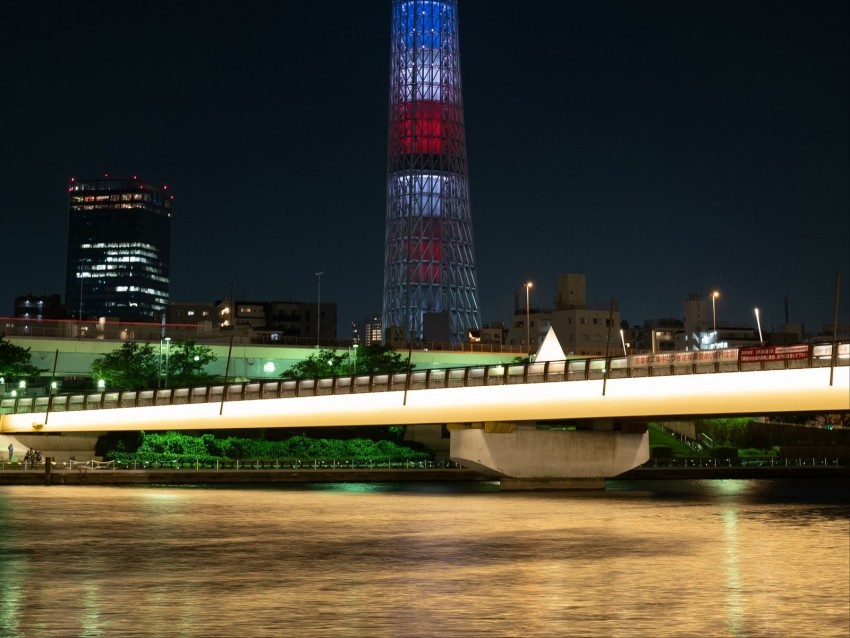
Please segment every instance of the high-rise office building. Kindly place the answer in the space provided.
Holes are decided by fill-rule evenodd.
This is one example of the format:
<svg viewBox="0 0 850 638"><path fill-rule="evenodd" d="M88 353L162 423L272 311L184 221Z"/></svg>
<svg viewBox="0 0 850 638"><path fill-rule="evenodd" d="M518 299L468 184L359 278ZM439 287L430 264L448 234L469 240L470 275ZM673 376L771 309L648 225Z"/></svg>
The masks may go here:
<svg viewBox="0 0 850 638"><path fill-rule="evenodd" d="M161 321L168 305L171 212L173 196L168 193L167 186L160 186L131 177L105 177L99 179L79 180L72 178L69 185L68 249L67 253L65 298L69 314L75 317L107 317L125 321Z"/></svg>
<svg viewBox="0 0 850 638"><path fill-rule="evenodd" d="M393 0L392 13L385 263L382 324L387 334L412 335L414 340L460 342L466 340L467 330L480 328L480 317L470 207L459 54L457 1L453 0Z"/></svg>

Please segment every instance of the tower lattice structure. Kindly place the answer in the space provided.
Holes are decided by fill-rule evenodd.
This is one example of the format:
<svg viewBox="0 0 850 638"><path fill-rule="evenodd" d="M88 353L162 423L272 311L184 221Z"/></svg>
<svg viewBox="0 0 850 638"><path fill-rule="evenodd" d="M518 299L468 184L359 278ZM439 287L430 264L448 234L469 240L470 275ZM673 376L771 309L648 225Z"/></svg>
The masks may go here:
<svg viewBox="0 0 850 638"><path fill-rule="evenodd" d="M390 87L383 325L404 335L412 334L414 340L436 340L433 335L441 335L456 343L466 340L467 330L481 327L469 195L459 53L457 4L455 0L394 0L392 6L392 47Z"/></svg>

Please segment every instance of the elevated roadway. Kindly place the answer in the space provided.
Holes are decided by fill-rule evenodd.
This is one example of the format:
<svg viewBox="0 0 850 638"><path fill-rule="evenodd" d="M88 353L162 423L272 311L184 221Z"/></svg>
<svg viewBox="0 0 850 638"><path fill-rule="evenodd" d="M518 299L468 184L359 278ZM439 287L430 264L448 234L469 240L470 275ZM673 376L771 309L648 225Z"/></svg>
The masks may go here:
<svg viewBox="0 0 850 638"><path fill-rule="evenodd" d="M131 430L214 429L432 424L436 423L543 422L583 419L641 420L804 412L838 412L850 410L850 368L846 354L836 358L834 369L828 356L772 361L746 361L718 356L711 360L693 360L694 353L680 353L649 362L635 357L610 358L607 372L605 358L416 371L406 374L244 383L203 387L3 399L0 403L0 433ZM838 352L846 351L850 344L842 344Z"/></svg>

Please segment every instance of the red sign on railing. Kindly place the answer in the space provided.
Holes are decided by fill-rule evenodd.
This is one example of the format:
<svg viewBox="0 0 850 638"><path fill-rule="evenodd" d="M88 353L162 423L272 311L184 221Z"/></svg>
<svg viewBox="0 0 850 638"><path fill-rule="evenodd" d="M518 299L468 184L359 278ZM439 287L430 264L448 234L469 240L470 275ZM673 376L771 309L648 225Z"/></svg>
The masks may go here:
<svg viewBox="0 0 850 638"><path fill-rule="evenodd" d="M739 361L743 363L756 362L764 362L807 359L809 354L809 347L806 345L764 347L742 348L739 349Z"/></svg>

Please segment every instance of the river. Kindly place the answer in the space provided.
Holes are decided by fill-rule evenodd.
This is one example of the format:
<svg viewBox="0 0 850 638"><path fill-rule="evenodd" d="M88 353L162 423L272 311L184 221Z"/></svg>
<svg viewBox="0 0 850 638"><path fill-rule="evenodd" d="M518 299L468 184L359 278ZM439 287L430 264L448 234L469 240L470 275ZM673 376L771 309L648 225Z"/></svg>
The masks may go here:
<svg viewBox="0 0 850 638"><path fill-rule="evenodd" d="M0 637L213 636L468 636L615 637L648 636L847 637L850 633L850 504L847 480L775 480L609 481L606 491L509 493L490 483L341 484L259 487L112 487L0 486Z"/></svg>

